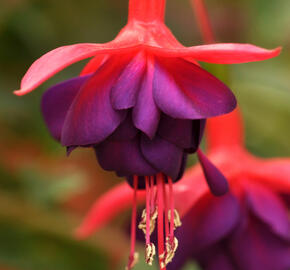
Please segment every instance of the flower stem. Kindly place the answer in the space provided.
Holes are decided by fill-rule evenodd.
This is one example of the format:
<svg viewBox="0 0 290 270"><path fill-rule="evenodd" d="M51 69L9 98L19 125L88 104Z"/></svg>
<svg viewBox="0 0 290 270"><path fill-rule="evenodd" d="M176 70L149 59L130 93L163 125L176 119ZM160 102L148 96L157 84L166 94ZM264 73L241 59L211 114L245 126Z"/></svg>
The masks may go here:
<svg viewBox="0 0 290 270"><path fill-rule="evenodd" d="M203 0L192 0L190 1L194 11L202 36L205 43L214 43L215 41L215 39L211 24L209 18L207 10Z"/></svg>

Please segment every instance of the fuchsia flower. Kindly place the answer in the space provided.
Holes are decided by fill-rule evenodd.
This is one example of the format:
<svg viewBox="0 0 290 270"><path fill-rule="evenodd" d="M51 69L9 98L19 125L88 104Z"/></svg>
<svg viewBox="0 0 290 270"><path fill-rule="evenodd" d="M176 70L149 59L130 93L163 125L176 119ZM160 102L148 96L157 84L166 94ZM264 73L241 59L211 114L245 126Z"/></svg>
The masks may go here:
<svg viewBox="0 0 290 270"><path fill-rule="evenodd" d="M148 263L150 263L154 249L149 236L158 215L160 266L164 269L164 263L170 261L177 246L173 233L178 217L177 213L171 215L170 228L166 228L166 251L163 240L163 211L174 213L172 183L182 176L185 166L187 154L197 152L210 187L215 194L219 195L227 192L227 184L223 176L198 149L206 119L232 111L236 105L235 97L226 85L198 66L197 61L221 64L230 64L264 60L278 55L281 49L267 50L248 44L215 44L185 48L178 42L164 23L165 0L129 0L129 18L127 24L113 41L103 44L77 44L58 48L41 57L28 70L21 83L21 89L15 92L19 96L31 91L62 69L78 61L92 57L79 76L51 87L42 97L42 110L47 126L54 138L61 142L70 152L77 147L94 147L100 165L106 170L115 171L118 175L127 177L128 181L135 190L135 199L137 189L146 187L147 197L147 205L144 217ZM132 219L132 245L128 269L133 265L136 206L134 204ZM154 200L156 185L158 201ZM168 195L170 202L164 204ZM166 224L168 218L166 213L164 220Z"/></svg>
<svg viewBox="0 0 290 270"><path fill-rule="evenodd" d="M179 237L180 251L167 269L180 269L190 258L198 261L203 270L283 270L290 269L290 169L290 158L259 159L247 152L243 145L240 126L237 111L229 115L208 121L208 128L209 156L221 170L228 179L230 186L230 192L222 197L214 197L206 190L193 205L183 220L183 226L175 235ZM185 174L183 182L196 182L196 168L192 168Z"/></svg>
<svg viewBox="0 0 290 270"><path fill-rule="evenodd" d="M174 194L175 206L182 219L182 227L177 230L175 235L179 240L179 249L168 269L181 269L186 262L191 259L197 260L203 270L285 270L290 268L290 158L259 159L247 152L243 145L242 128L237 120L239 116L236 111L228 115L209 120L208 125L209 158L215 163L227 178L230 186L230 192L224 196L218 197L213 196L205 183L201 167L197 165L188 170L182 179L174 185ZM134 191L124 184L120 184L104 195L96 202L77 232L79 237L87 237L111 220L115 216L130 206ZM139 202L143 201L145 197L145 191L139 191Z"/></svg>

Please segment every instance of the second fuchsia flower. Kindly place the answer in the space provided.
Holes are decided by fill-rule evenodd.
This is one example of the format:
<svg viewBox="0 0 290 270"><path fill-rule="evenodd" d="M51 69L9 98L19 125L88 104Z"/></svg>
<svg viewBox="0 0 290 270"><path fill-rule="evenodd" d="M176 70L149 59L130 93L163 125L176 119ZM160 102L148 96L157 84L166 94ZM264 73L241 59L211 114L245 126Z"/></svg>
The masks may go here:
<svg viewBox="0 0 290 270"><path fill-rule="evenodd" d="M136 193L137 188L146 188L148 203L144 218L148 252L153 248L150 242L150 224L158 208L158 230L163 235L163 212L169 210L174 213L172 182L177 181L183 175L187 154L197 152L205 172L205 175L213 192L219 195L227 191L227 185L223 176L198 149L201 140L206 119L232 111L236 105L235 97L226 85L200 67L196 61L223 64L243 63L263 60L277 56L281 49L268 50L247 44L213 44L186 48L179 43L164 23L165 0L129 0L129 18L127 24L113 41L103 44L78 44L57 48L38 59L28 70L21 83L21 89L15 92L18 95L23 95L31 91L55 74L73 63L88 58L93 57L78 77L66 81L52 87L43 95L42 110L47 126L54 138L67 148L69 152L78 147L94 147L100 165L106 170L114 171L120 176L126 177ZM173 255L176 248L173 235L174 225L174 215L171 215L171 226L166 238L166 243ZM164 268L164 262L170 260L164 256L163 236L159 238L160 266ZM134 247L135 204L132 222L132 244L129 268L133 265ZM153 203L153 187L157 185L157 201ZM162 204L168 195L170 199L170 206ZM169 190L165 188L165 183L169 183Z"/></svg>
<svg viewBox="0 0 290 270"><path fill-rule="evenodd" d="M290 269L290 179L290 158L259 159L247 152L243 145L242 128L239 124L240 120L237 111L229 115L210 120L208 126L209 156L227 177L230 185L230 192L222 197L215 197L207 191L200 192L197 197L192 200L192 205L183 219L183 226L176 234L179 240L180 250L175 259L168 267L168 269L180 270L191 259L195 259L203 270L283 270ZM187 171L182 182L199 182L195 167Z"/></svg>

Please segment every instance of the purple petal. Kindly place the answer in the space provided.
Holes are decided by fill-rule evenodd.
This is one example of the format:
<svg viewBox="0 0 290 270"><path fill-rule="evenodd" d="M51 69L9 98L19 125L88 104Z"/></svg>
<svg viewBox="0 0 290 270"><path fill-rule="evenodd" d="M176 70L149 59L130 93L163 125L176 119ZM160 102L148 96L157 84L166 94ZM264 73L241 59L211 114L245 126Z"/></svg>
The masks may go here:
<svg viewBox="0 0 290 270"><path fill-rule="evenodd" d="M198 120L193 120L193 134L192 143L192 147L186 150L187 152L191 153L195 153L198 149L200 144L203 137L204 132L206 123L206 121L205 119L202 119Z"/></svg>
<svg viewBox="0 0 290 270"><path fill-rule="evenodd" d="M111 57L85 84L75 99L68 112L63 126L61 142L64 146L81 145L96 144L102 141L111 134L119 125L126 116L126 111L117 111L113 109L110 99L110 94L111 88L122 67L119 59L120 66L115 65L116 57Z"/></svg>
<svg viewBox="0 0 290 270"><path fill-rule="evenodd" d="M153 93L157 106L166 114L174 118L187 119L203 119L227 113L233 110L236 106L236 100L229 88L216 78L196 65L188 62L184 60L175 58L171 59L160 58L155 67L153 86Z"/></svg>
<svg viewBox="0 0 290 270"><path fill-rule="evenodd" d="M192 247L190 239L185 239L188 241L183 241L183 238L178 237L178 248L176 253L171 263L169 263L166 267L167 270L180 270L184 269L185 264L191 259L192 251ZM182 228L178 229L177 230L177 231L182 230ZM186 237L184 234L184 238Z"/></svg>
<svg viewBox="0 0 290 270"><path fill-rule="evenodd" d="M111 95L111 99L113 108L118 110L123 109L127 109L132 107L135 105L138 92L145 69L145 64L146 64L143 53L139 53L133 59L124 69L112 88Z"/></svg>
<svg viewBox="0 0 290 270"><path fill-rule="evenodd" d="M182 163L183 157L183 153L182 149L181 149L167 141L162 139L157 136L151 141L147 136L143 135L141 138L141 150L144 156L149 163L155 168L159 171L172 178L175 180L178 176Z"/></svg>
<svg viewBox="0 0 290 270"><path fill-rule="evenodd" d="M192 147L192 136L193 138L192 131L192 120L176 119L170 117L166 115L162 114L159 124L158 131L158 135L168 141L178 146L179 147L184 149Z"/></svg>
<svg viewBox="0 0 290 270"><path fill-rule="evenodd" d="M137 135L138 131L134 125L132 119L131 114L129 113L126 118L119 126L110 137L109 139L112 141L121 141L128 140L132 139Z"/></svg>
<svg viewBox="0 0 290 270"><path fill-rule="evenodd" d="M247 185L246 188L247 193L247 197L249 204L255 215L267 224L268 224L273 231L282 238L290 240L290 220L288 211L282 200L270 190L263 187L259 185Z"/></svg>
<svg viewBox="0 0 290 270"><path fill-rule="evenodd" d="M160 112L155 103L152 95L153 77L153 68L151 63L148 63L147 67L147 71L144 77L138 96L136 105L133 110L133 121L135 126L146 134L151 138L153 138L157 129L159 121L160 116Z"/></svg>
<svg viewBox="0 0 290 270"><path fill-rule="evenodd" d="M74 78L58 84L50 88L43 94L42 98L41 107L44 119L49 130L52 135L56 140L60 141L61 137L61 133L64 121L68 111L74 99L82 86L92 75L88 75Z"/></svg>
<svg viewBox="0 0 290 270"><path fill-rule="evenodd" d="M185 153L184 152L181 164L178 175L176 179L177 180L181 179L183 175L186 168L187 160L187 156L189 156Z"/></svg>
<svg viewBox="0 0 290 270"><path fill-rule="evenodd" d="M215 197L209 193L197 203L184 218L182 227L177 231L176 236L179 240L180 244L188 242L187 246L190 246L191 252L197 253L229 236L240 221L240 208L239 203L235 197L231 194L227 194L221 197Z"/></svg>
<svg viewBox="0 0 290 270"><path fill-rule="evenodd" d="M233 258L237 263L240 269L255 270L283 270L290 269L290 252L289 243L282 240L275 235L263 224L256 222L253 219L252 222L248 224L248 228L244 230L237 234L235 234L230 243L230 248Z"/></svg>
<svg viewBox="0 0 290 270"><path fill-rule="evenodd" d="M200 149L198 149L197 152L198 158L202 167L207 183L212 193L216 196L221 196L228 192L229 188L227 180L224 175L220 172L214 164L210 162L208 158L204 155Z"/></svg>
<svg viewBox="0 0 290 270"><path fill-rule="evenodd" d="M116 171L122 175L153 175L157 173L157 172L144 158L140 150L140 143L138 138L127 141L119 141L121 142L113 141L106 141L96 146L95 149L98 160L103 169L111 171Z"/></svg>
<svg viewBox="0 0 290 270"><path fill-rule="evenodd" d="M231 255L226 253L222 251L216 251L216 253L211 255L213 256L207 261L206 266L204 269L207 270L237 270L233 265L229 257Z"/></svg>
<svg viewBox="0 0 290 270"><path fill-rule="evenodd" d="M142 189L146 189L145 178L145 176L138 176L138 186L137 186L139 190ZM131 174L131 176L127 176L126 179L128 184L133 188L134 188L134 178ZM117 175L122 177L126 176L126 175L118 173L117 174ZM148 176L150 175L145 175ZM144 234L143 235L144 237Z"/></svg>
<svg viewBox="0 0 290 270"><path fill-rule="evenodd" d="M193 153L197 150L203 135L205 123L206 120L203 119L199 120L175 119L163 114L162 115L159 125L158 130L158 135L181 148L186 149L187 152Z"/></svg>

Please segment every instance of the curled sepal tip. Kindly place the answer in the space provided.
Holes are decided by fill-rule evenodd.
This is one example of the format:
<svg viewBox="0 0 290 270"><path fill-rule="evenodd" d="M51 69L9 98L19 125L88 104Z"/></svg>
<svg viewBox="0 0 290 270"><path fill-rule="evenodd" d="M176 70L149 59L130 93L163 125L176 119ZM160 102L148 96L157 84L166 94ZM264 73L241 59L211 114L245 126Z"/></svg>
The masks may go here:
<svg viewBox="0 0 290 270"><path fill-rule="evenodd" d="M218 169L202 152L199 148L197 154L205 177L208 185L213 195L217 196L221 196L228 192L229 188L229 186L227 180L223 174Z"/></svg>

